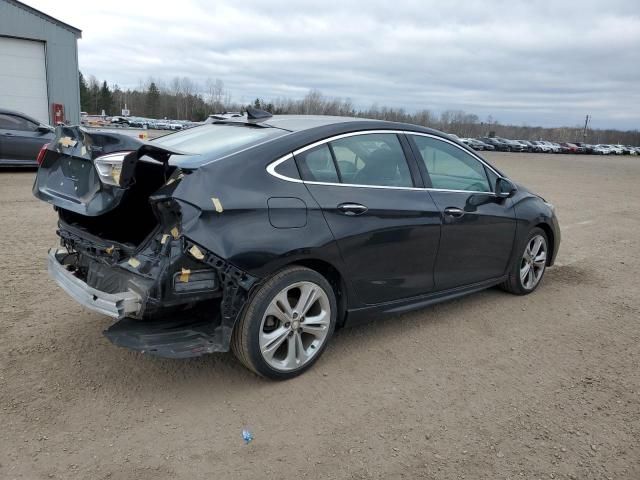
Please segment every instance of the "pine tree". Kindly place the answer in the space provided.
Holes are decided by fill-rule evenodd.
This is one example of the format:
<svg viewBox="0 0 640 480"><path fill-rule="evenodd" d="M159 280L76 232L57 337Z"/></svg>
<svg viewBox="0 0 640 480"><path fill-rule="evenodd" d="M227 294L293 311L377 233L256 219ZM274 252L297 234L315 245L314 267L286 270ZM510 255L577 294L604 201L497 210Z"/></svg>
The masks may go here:
<svg viewBox="0 0 640 480"><path fill-rule="evenodd" d="M80 98L80 105L81 111L88 112L91 110L91 95L86 81L82 73L79 70L79 76Z"/></svg>
<svg viewBox="0 0 640 480"><path fill-rule="evenodd" d="M102 87L101 87L99 96L98 107L98 114L103 110L105 111L106 115L110 115L113 108L113 101L112 94L108 86L106 81L103 81Z"/></svg>
<svg viewBox="0 0 640 480"><path fill-rule="evenodd" d="M156 82L151 82L148 89L146 97L146 115L152 118L157 118L159 114L160 94L159 90L155 83Z"/></svg>

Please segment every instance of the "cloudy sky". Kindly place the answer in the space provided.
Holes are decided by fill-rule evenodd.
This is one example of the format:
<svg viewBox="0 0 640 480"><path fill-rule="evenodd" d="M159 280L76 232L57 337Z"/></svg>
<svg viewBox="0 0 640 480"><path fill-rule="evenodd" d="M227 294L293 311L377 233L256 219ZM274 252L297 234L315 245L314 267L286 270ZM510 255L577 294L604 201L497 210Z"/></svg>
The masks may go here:
<svg viewBox="0 0 640 480"><path fill-rule="evenodd" d="M124 87L135 87L151 76L168 80L176 76L187 76L203 85L206 78L221 78L234 100L247 103L257 96L267 99L283 96L299 98L311 89L318 89L328 97L350 98L356 106L365 108L374 103L414 110L426 108L436 112L458 108L485 118L488 114L503 122L548 126L581 124L586 113L592 114L594 128L640 129L640 6L637 0L522 0L374 1L195 0L147 1L23 0L30 5L83 30L79 46L80 69L85 73Z"/></svg>

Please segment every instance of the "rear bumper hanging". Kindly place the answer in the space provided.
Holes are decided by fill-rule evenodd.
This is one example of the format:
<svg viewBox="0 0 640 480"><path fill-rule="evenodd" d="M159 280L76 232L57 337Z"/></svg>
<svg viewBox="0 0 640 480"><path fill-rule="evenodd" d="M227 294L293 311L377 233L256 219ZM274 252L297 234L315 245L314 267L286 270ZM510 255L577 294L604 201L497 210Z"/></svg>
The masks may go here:
<svg viewBox="0 0 640 480"><path fill-rule="evenodd" d="M121 319L130 315L137 315L142 307L142 298L136 293L130 290L124 292L111 294L92 288L66 268L59 260L57 256L68 254L65 248L55 248L48 251L48 270L50 275L62 289L78 302L89 309L116 319Z"/></svg>
<svg viewBox="0 0 640 480"><path fill-rule="evenodd" d="M114 324L102 333L115 345L151 355L167 358L185 358L196 357L208 353L228 351L232 328L223 326L220 321L220 314L214 314L205 318L180 318L150 321L149 322L126 318Z"/></svg>
<svg viewBox="0 0 640 480"><path fill-rule="evenodd" d="M148 318L143 315L150 307L149 291L154 289L153 277L147 285L129 270L120 272L115 285L111 290L119 293L108 293L88 285L84 279L65 264L69 251L65 248L54 248L49 251L48 261L50 274L57 284L79 303L92 310L120 320L104 331L105 336L116 345L152 355L171 358L182 358L198 356L207 353L228 351L235 322L243 310L252 288L259 280L236 268L221 258L185 238L180 238L159 246L168 248L174 241L180 248L170 250L176 258L191 258L190 268L168 276L156 270L154 278L167 277L172 285L198 285L198 272L216 272L217 277L213 283L218 296L214 298L197 292L185 295L185 300L198 299L196 306L183 310L171 311L172 301L167 302L166 289L155 289L165 294L156 299L153 307L154 315ZM104 266L100 264L100 268L114 270L115 266ZM176 275L188 278L176 283ZM146 256L139 252L138 258L145 260ZM193 268L197 264L201 265L205 270ZM131 287L134 283L139 289L134 291ZM136 270L142 270L142 263ZM173 292L174 297L181 292Z"/></svg>

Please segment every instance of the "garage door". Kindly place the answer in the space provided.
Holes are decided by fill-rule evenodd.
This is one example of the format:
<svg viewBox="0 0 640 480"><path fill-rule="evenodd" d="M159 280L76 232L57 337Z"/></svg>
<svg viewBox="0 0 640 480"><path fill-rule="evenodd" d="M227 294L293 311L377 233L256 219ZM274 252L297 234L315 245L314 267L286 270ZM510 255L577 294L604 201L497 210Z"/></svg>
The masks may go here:
<svg viewBox="0 0 640 480"><path fill-rule="evenodd" d="M43 123L49 123L47 87L45 61L45 50L43 42L10 38L0 36L0 107L18 111L33 117Z"/></svg>

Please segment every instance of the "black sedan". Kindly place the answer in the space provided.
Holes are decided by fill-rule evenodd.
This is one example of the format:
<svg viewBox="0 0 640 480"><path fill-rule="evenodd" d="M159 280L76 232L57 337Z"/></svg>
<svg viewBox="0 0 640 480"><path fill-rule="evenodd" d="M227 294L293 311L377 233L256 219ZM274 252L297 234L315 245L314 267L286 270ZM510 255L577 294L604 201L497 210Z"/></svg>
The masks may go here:
<svg viewBox="0 0 640 480"><path fill-rule="evenodd" d="M479 151L494 151L495 147L473 138L461 138L460 141L474 150Z"/></svg>
<svg viewBox="0 0 640 480"><path fill-rule="evenodd" d="M498 151L509 152L511 151L511 147L507 143L501 139L494 137L483 137L478 140L494 147L494 149Z"/></svg>
<svg viewBox="0 0 640 480"><path fill-rule="evenodd" d="M335 329L419 308L498 285L517 296L531 293L539 286L547 266L553 265L560 241L560 232L553 205L511 180L468 147L445 134L414 125L340 117L276 116L252 109L246 117L220 120L145 143L116 133L89 132L79 127L60 127L52 144L44 151L33 194L57 207L60 246L49 251L49 273L80 304L119 320L104 333L114 343L154 355L181 358L232 349L243 364L260 375L277 379L290 378L308 369L324 351Z"/></svg>
<svg viewBox="0 0 640 480"><path fill-rule="evenodd" d="M0 167L37 167L37 155L43 145L51 141L54 137L53 128L47 125L42 124L36 120L22 113L4 109L0 109Z"/></svg>

